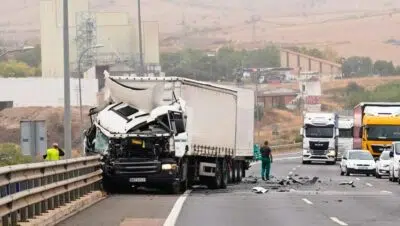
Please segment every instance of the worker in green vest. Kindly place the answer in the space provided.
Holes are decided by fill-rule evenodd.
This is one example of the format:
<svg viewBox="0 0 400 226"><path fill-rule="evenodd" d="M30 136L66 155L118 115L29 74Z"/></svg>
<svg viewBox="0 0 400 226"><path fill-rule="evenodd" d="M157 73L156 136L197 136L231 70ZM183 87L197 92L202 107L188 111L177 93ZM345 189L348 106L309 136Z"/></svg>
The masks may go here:
<svg viewBox="0 0 400 226"><path fill-rule="evenodd" d="M65 155L64 151L61 149L57 143L53 143L52 147L48 149L47 150L45 155L43 156L45 160L50 161L55 161L60 160L60 157Z"/></svg>

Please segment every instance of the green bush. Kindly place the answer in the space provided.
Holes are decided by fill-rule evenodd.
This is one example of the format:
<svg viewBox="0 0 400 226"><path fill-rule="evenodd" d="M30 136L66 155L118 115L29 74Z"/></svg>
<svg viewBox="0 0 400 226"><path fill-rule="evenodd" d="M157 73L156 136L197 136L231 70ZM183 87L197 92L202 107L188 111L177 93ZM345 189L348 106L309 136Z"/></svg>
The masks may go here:
<svg viewBox="0 0 400 226"><path fill-rule="evenodd" d="M295 143L301 143L303 141L303 137L301 135L297 135L295 138Z"/></svg>
<svg viewBox="0 0 400 226"><path fill-rule="evenodd" d="M28 163L32 162L32 158L29 156L24 156L21 151L19 146L15 144L10 143L6 143L4 144L0 144L0 167L3 166L19 164Z"/></svg>
<svg viewBox="0 0 400 226"><path fill-rule="evenodd" d="M391 83L378 86L373 90L369 91L364 89L356 84L349 84L344 93L346 93L346 107L352 108L361 102L398 102L400 99L400 82L393 82Z"/></svg>

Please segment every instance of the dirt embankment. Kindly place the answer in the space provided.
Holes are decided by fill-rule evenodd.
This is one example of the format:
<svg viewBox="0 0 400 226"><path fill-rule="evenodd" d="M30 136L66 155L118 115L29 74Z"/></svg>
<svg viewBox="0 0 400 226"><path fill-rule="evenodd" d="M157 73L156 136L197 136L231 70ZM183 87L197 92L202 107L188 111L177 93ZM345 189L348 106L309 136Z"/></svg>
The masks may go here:
<svg viewBox="0 0 400 226"><path fill-rule="evenodd" d="M0 111L0 143L10 143L8 142L19 144L20 142L20 120L45 120L47 128L48 146L53 142L58 142L63 148L64 144L64 128L63 124L64 120L64 110L60 107L56 108L50 107L20 107L15 108L11 108ZM80 134L80 117L79 108L71 108L72 122L72 145L74 149L81 149L79 134ZM83 128L86 129L90 123L89 117L87 115L89 107L83 107L83 113L84 119Z"/></svg>

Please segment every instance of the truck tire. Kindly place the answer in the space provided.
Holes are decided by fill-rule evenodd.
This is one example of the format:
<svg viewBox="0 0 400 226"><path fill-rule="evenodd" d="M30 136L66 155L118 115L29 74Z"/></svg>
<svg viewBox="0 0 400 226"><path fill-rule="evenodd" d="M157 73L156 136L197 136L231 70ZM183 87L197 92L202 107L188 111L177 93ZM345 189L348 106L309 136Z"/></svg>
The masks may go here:
<svg viewBox="0 0 400 226"><path fill-rule="evenodd" d="M102 184L102 188L106 193L110 194L114 194L118 192L118 186L113 185L109 179L106 178L108 177L103 177Z"/></svg>
<svg viewBox="0 0 400 226"><path fill-rule="evenodd" d="M228 173L227 171L228 177L228 183L233 183L234 181L234 171L233 169L232 160L228 161L227 160Z"/></svg>
<svg viewBox="0 0 400 226"><path fill-rule="evenodd" d="M181 192L181 186L180 182L173 182L173 183L169 185L168 190L169 193L172 194L180 194Z"/></svg>
<svg viewBox="0 0 400 226"><path fill-rule="evenodd" d="M214 177L210 177L208 182L207 185L209 189L219 189L221 187L222 177L222 173L221 171L222 167L220 161L217 160L216 163L215 171L215 175Z"/></svg>
<svg viewBox="0 0 400 226"><path fill-rule="evenodd" d="M237 165L236 161L232 160L231 161L231 166L230 173L231 181L232 183L236 183L237 182L236 167L236 163Z"/></svg>
<svg viewBox="0 0 400 226"><path fill-rule="evenodd" d="M240 161L235 162L237 163L236 166L236 182L238 182L238 183L242 181L242 162Z"/></svg>
<svg viewBox="0 0 400 226"><path fill-rule="evenodd" d="M223 189L227 188L229 175L228 165L227 160L224 159L223 161L222 159L221 170L222 175L221 180L221 188Z"/></svg>

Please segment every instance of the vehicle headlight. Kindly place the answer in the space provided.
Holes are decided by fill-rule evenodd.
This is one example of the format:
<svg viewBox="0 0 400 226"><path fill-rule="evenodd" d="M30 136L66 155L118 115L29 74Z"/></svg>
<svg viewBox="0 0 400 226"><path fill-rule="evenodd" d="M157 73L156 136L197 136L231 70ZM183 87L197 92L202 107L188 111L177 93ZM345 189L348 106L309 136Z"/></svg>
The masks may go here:
<svg viewBox="0 0 400 226"><path fill-rule="evenodd" d="M310 150L308 149L303 149L303 154L309 154L310 152Z"/></svg>
<svg viewBox="0 0 400 226"><path fill-rule="evenodd" d="M177 164L162 164L162 170L176 170L177 168Z"/></svg>
<svg viewBox="0 0 400 226"><path fill-rule="evenodd" d="M334 156L336 153L334 150L332 150L328 152L328 155Z"/></svg>

